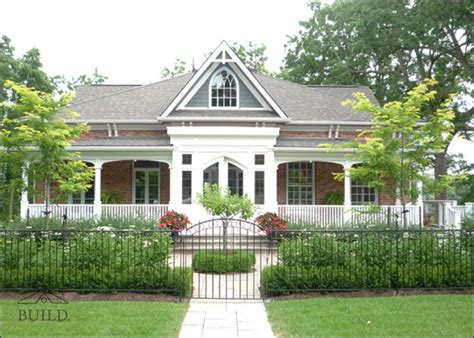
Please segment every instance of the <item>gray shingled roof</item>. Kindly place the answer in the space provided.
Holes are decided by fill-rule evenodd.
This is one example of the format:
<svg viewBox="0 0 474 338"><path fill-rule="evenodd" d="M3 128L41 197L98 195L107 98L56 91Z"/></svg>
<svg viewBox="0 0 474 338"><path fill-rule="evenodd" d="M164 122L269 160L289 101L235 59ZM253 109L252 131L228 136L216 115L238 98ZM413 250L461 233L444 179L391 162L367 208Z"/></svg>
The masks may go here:
<svg viewBox="0 0 474 338"><path fill-rule="evenodd" d="M82 146L80 147L97 146L153 146L170 146L170 139L167 135L154 138L133 138L129 137L125 138L103 138L84 140L79 140L74 143L72 147Z"/></svg>
<svg viewBox="0 0 474 338"><path fill-rule="evenodd" d="M263 75L258 73L254 73L255 77L267 91L291 120L320 121L366 121L370 119L370 115L366 113L354 112L350 106L342 106L341 102L347 99L353 98L355 92L364 92L372 102L378 103L369 87L361 86L304 86L287 81Z"/></svg>
<svg viewBox="0 0 474 338"><path fill-rule="evenodd" d="M81 86L77 89L77 94L71 106L72 110L78 112L81 120L148 120L155 119L161 115L175 97L191 78L194 73L190 73L175 78L143 86L131 85L115 85ZM366 113L355 112L348 106L342 106L341 102L352 97L355 92L363 92L375 103L377 102L370 89L364 86L305 86L274 78L254 72L256 78L292 121L367 121L371 117ZM174 111L169 117L181 117L185 116L198 117L275 117L275 112L255 111L223 111L188 110L184 111Z"/></svg>
<svg viewBox="0 0 474 338"><path fill-rule="evenodd" d="M82 87L78 92L70 108L74 111L80 114L80 120L115 120L146 119L155 119L161 114L190 79L193 73L189 73L175 78L147 85L137 87L133 86L120 91L114 89L115 86L91 86L85 91ZM101 97L92 92L96 89L103 92L110 91Z"/></svg>

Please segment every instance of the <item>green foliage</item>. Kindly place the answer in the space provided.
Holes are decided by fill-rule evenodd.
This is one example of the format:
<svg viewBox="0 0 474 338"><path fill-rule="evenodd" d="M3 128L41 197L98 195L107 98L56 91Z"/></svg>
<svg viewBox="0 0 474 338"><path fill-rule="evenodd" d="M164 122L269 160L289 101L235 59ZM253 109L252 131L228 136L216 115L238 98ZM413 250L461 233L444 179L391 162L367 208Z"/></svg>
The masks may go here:
<svg viewBox="0 0 474 338"><path fill-rule="evenodd" d="M101 202L104 204L121 204L123 200L122 193L121 195L120 191L114 190L112 191L103 191L101 194Z"/></svg>
<svg viewBox="0 0 474 338"><path fill-rule="evenodd" d="M0 103L7 113L0 121L3 128L0 132L0 147L4 147L0 154L0 160L5 161L15 174L10 183L15 186L11 189L24 189L21 177L21 172L26 164L30 164L30 170L34 170L35 179L39 182L45 182L46 187L45 200L49 203L51 182L57 183L59 198L75 193L86 191L90 186L90 182L94 174L93 170L82 161L78 160L80 154L67 151L68 147L84 133L89 129L85 124L68 125L64 118L60 118L58 114L70 103L73 95L63 94L57 99L51 94L40 92L22 85L16 84L11 81L6 81L5 86L12 91L17 98L17 102L9 102L5 101ZM70 112L72 117L76 116Z"/></svg>
<svg viewBox="0 0 474 338"><path fill-rule="evenodd" d="M466 230L474 230L474 215L470 216L470 217L468 216L464 217L461 223L461 229Z"/></svg>
<svg viewBox="0 0 474 338"><path fill-rule="evenodd" d="M105 227L117 230L156 230L156 220L149 220L138 218L131 219L109 218L103 218L99 220L92 219L74 220L68 220L66 224L66 228L73 230L93 230L101 227ZM28 221L16 219L12 222L0 220L0 229L27 229L28 226L31 229L45 229L46 221L44 217L30 218ZM60 218L50 218L48 221L48 225L49 229L54 230L54 229L61 230L63 229L63 224Z"/></svg>
<svg viewBox="0 0 474 338"><path fill-rule="evenodd" d="M340 289L370 289L417 288L470 287L471 281L473 238L472 232L442 234L428 231L385 232L363 231L341 232L333 231L302 235L296 238L283 240L278 249L279 265L263 269L261 283L265 294L277 294L315 290Z"/></svg>
<svg viewBox="0 0 474 338"><path fill-rule="evenodd" d="M246 67L259 73L267 75L271 75L269 71L266 68L267 57L266 54L266 46L263 44L254 43L250 40L247 46L243 45L236 42L232 45L234 51L241 60L242 60Z"/></svg>
<svg viewBox="0 0 474 338"><path fill-rule="evenodd" d="M450 141L452 133L454 114L450 108L451 100L447 100L440 105L429 120L420 125L422 108L433 102L436 94L432 87L438 83L432 79L426 79L416 87L401 101L392 101L380 107L374 104L362 93L355 93L355 100L349 100L343 103L351 106L355 111L368 112L374 125L360 133L356 139L341 146L355 149L352 159L364 164L350 169L350 177L355 181L366 183L370 187L383 191L387 181L393 181L400 192L400 198L404 206L409 201L415 202L421 192L414 182L422 181L426 191L443 190L452 184L454 177L448 175L438 178L435 184L425 174L432 162L431 155L442 152ZM336 173L335 178L341 182L344 178L344 173ZM339 146L328 146L330 150ZM388 192L394 194L394 190Z"/></svg>
<svg viewBox="0 0 474 338"><path fill-rule="evenodd" d="M327 205L343 205L344 203L344 192L342 191L331 191L326 194L323 199L323 203Z"/></svg>
<svg viewBox="0 0 474 338"><path fill-rule="evenodd" d="M179 58L177 58L172 68L165 67L161 70L160 74L162 79L166 79L173 78L180 75L181 75L187 72L186 62Z"/></svg>
<svg viewBox="0 0 474 338"><path fill-rule="evenodd" d="M206 211L215 216L219 216L225 218L231 218L240 214L241 219L248 220L254 215L255 208L252 202L247 195L241 196L232 193L228 187L223 193L219 186L215 184L206 184L202 195L198 193L197 196L199 202L206 210Z"/></svg>
<svg viewBox="0 0 474 338"><path fill-rule="evenodd" d="M428 121L436 117L437 107L454 93L459 93L452 108L456 116L453 120L454 126L450 132L451 136L461 133L468 137L472 136L472 125L474 114L474 109L467 98L472 96L472 81L474 74L472 39L472 0L444 1L421 0L415 1L391 1L369 0L360 1L340 0L322 4L320 0L313 0L308 3L313 13L308 20L300 22L301 30L289 39L284 65L280 76L288 80L304 84L345 85L365 85L371 88L379 102L383 104L395 100L399 101L424 78L436 78L438 82L434 99L420 111L422 118ZM446 154L448 149L446 145L442 151L434 155L435 177L442 179L446 172ZM447 199L442 190L436 199Z"/></svg>
<svg viewBox="0 0 474 338"><path fill-rule="evenodd" d="M101 290L120 290L163 291L178 294L190 294L190 269L172 269L168 264L173 248L169 233L149 232L70 232L48 232L36 231L29 232L8 233L0 242L0 274L5 277L0 280L0 288L56 290L65 289L74 289L86 291Z"/></svg>
<svg viewBox="0 0 474 338"><path fill-rule="evenodd" d="M241 250L230 250L226 252L224 251L201 250L193 254L192 264L195 272L204 273L219 273L242 272L251 272L256 262L256 258L255 253Z"/></svg>

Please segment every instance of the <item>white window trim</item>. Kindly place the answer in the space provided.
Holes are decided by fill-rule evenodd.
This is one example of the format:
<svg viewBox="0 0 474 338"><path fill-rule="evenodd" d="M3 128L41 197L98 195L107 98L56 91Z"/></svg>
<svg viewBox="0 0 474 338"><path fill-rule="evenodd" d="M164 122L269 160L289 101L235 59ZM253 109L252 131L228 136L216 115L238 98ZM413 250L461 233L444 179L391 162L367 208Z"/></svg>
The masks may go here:
<svg viewBox="0 0 474 338"><path fill-rule="evenodd" d="M369 187L365 184L359 184L352 181L351 182L351 200L352 204L358 206L369 205L372 203L355 204L355 199L353 198L352 189L353 188L361 187L363 188L367 188ZM374 196L375 200L374 203L376 204L380 204L379 199L379 194L377 189L374 189Z"/></svg>
<svg viewBox="0 0 474 338"><path fill-rule="evenodd" d="M232 70L227 66L221 66L223 67L218 67L211 76L210 78L208 90L208 108L211 110L233 110L240 109L240 84L238 78ZM219 73L223 71L223 70L227 71L230 75L232 75L236 84L236 106L225 107L221 107L217 106L216 107L212 106L212 85L214 77Z"/></svg>
<svg viewBox="0 0 474 338"><path fill-rule="evenodd" d="M132 204L134 204L141 205L136 203L136 173L137 171L141 171L145 172L145 203L143 204L152 204L154 203L149 203L149 172L158 172L158 204L161 204L161 165L157 168L133 168L132 183Z"/></svg>
<svg viewBox="0 0 474 338"><path fill-rule="evenodd" d="M314 205L316 200L316 193L315 166L315 162L313 161L296 161L292 162L287 162L286 165L286 204L289 205L289 187L288 183L289 181L289 165L290 163L309 162L312 164L311 170L312 186L312 200L310 205Z"/></svg>

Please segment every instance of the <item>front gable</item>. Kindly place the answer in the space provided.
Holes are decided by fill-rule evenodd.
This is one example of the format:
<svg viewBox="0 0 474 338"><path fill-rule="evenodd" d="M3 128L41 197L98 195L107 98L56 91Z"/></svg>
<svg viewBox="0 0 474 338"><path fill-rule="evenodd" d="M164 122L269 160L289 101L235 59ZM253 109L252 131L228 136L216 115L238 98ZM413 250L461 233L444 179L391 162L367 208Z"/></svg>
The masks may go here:
<svg viewBox="0 0 474 338"><path fill-rule="evenodd" d="M188 111L208 111L211 116L214 111L226 111L234 117L245 116L248 111L257 112L286 120L287 116L249 70L245 66L227 43L223 41L204 63L161 115L161 119L176 115L185 116Z"/></svg>

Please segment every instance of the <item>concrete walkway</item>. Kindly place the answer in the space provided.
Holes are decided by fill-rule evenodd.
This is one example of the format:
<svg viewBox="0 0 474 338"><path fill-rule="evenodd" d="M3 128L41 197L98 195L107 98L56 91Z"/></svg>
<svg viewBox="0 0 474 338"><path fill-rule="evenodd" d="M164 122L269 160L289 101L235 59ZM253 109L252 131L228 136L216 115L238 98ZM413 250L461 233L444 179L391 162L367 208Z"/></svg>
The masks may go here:
<svg viewBox="0 0 474 338"><path fill-rule="evenodd" d="M180 333L180 338L200 337L205 338L213 337L220 338L248 338L246 337L266 338L274 337L268 320L263 301L259 300L202 300L192 299L182 327Z"/></svg>

